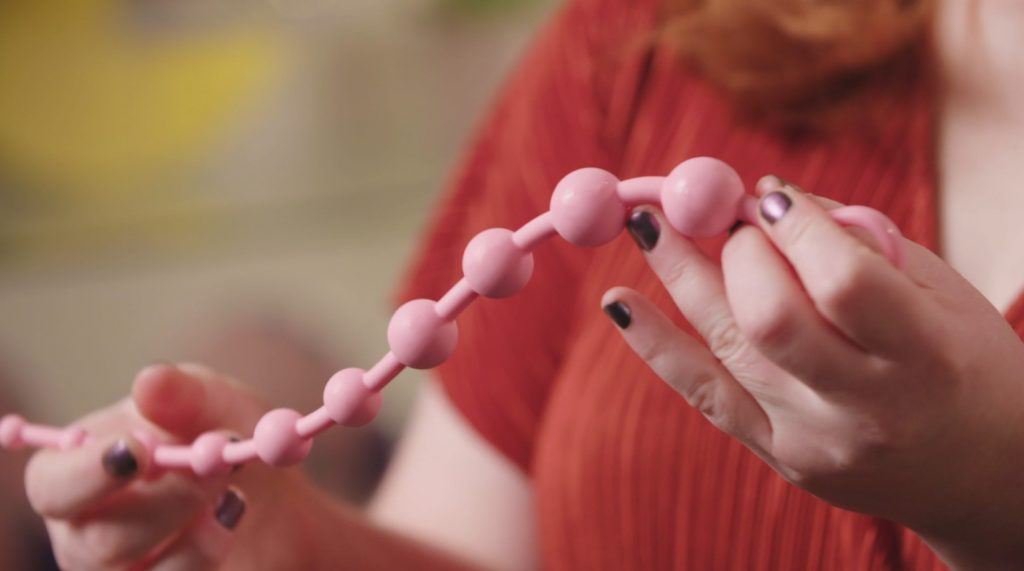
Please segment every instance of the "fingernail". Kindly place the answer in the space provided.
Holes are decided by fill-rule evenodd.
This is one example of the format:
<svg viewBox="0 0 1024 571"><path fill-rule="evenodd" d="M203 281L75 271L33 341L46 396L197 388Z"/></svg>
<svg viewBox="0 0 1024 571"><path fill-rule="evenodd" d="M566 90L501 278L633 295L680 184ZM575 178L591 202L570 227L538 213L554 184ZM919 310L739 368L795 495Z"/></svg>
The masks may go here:
<svg viewBox="0 0 1024 571"><path fill-rule="evenodd" d="M226 529L231 530L235 529L245 512L246 508L245 502L238 493L229 488L221 498L215 511L215 517L220 524Z"/></svg>
<svg viewBox="0 0 1024 571"><path fill-rule="evenodd" d="M791 206L793 201L785 194L778 191L774 191L762 197L759 207L761 214L768 223L773 224L783 217Z"/></svg>
<svg viewBox="0 0 1024 571"><path fill-rule="evenodd" d="M728 236L732 237L731 236L739 229L745 224L743 220L738 220L728 229Z"/></svg>
<svg viewBox="0 0 1024 571"><path fill-rule="evenodd" d="M640 248L646 251L652 250L656 245L660 235L660 225L654 215L647 211L638 211L631 214L627 223L627 228L633 238Z"/></svg>
<svg viewBox="0 0 1024 571"><path fill-rule="evenodd" d="M120 440L107 449L102 458L102 463L105 470L108 474L115 478L125 480L130 478L137 473L139 466L138 462L125 440Z"/></svg>
<svg viewBox="0 0 1024 571"><path fill-rule="evenodd" d="M619 301L618 301L607 304L603 308L603 310L620 329L625 329L631 324L631 311L627 305Z"/></svg>

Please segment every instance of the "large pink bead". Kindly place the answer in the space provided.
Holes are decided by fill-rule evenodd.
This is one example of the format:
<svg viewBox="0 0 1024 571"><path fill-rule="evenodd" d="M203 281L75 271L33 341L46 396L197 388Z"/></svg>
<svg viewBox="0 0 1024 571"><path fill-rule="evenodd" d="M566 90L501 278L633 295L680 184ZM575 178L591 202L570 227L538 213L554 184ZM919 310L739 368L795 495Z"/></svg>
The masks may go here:
<svg viewBox="0 0 1024 571"><path fill-rule="evenodd" d="M296 424L302 415L296 411L282 408L271 411L265 414L255 427L253 439L258 457L269 465L279 467L291 466L300 462L309 454L312 446L312 441L299 436L296 428Z"/></svg>
<svg viewBox="0 0 1024 571"><path fill-rule="evenodd" d="M0 447L8 449L16 449L21 448L24 444L22 437L22 431L26 424L26 420L22 416L11 414L3 417L0 421Z"/></svg>
<svg viewBox="0 0 1024 571"><path fill-rule="evenodd" d="M708 238L724 233L734 224L738 217L739 204L744 193L743 183L736 171L722 161L708 157L697 157L688 160L677 166L664 181L661 192L662 209L670 225L680 233L691 238Z"/></svg>
<svg viewBox="0 0 1024 571"><path fill-rule="evenodd" d="M609 172L596 168L583 168L570 173L559 182L551 198L550 207L554 228L564 239L573 244L586 247L599 246L611 241L623 230L628 210L617 194L618 179Z"/></svg>
<svg viewBox="0 0 1024 571"><path fill-rule="evenodd" d="M339 424L352 427L361 426L373 420L379 411L381 404L380 394L367 388L363 382L364 370L356 368L347 368L334 374L325 386L323 399L325 408L333 421Z"/></svg>
<svg viewBox="0 0 1024 571"><path fill-rule="evenodd" d="M367 398L356 410L355 412L344 425L350 427L359 427L367 424L374 420L380 412L382 405L382 396L380 392L373 392Z"/></svg>
<svg viewBox="0 0 1024 571"><path fill-rule="evenodd" d="M209 432L202 435L193 442L191 454L191 466L197 476L204 478L227 474L231 469L231 465L224 460L223 453L229 441L227 437L222 434Z"/></svg>
<svg viewBox="0 0 1024 571"><path fill-rule="evenodd" d="M513 241L514 232L503 228L493 228L481 232L470 241L465 250L462 262L463 273L472 290L480 295L491 298L501 298L513 295L524 287L532 275L534 267L533 255L519 248Z"/></svg>
<svg viewBox="0 0 1024 571"><path fill-rule="evenodd" d="M444 321L435 310L435 302L427 299L417 299L408 302L400 307L392 317L387 330L387 337L391 351L402 364L415 369L427 369L435 367L447 359L456 347L458 337L457 326L453 321Z"/></svg>

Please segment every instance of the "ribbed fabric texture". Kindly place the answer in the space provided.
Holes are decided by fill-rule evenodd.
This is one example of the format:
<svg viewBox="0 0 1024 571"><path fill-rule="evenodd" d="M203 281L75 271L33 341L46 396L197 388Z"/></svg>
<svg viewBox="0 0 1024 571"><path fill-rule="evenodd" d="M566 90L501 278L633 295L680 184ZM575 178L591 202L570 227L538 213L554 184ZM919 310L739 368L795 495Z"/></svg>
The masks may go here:
<svg viewBox="0 0 1024 571"><path fill-rule="evenodd" d="M508 300L478 302L459 319L460 345L453 357L437 371L452 401L479 433L534 479L544 567L549 570L931 570L944 568L915 535L892 523L834 508L790 485L739 444L714 429L660 380L630 351L598 306L605 289L624 284L646 294L671 316L679 314L631 240L624 235L610 245L591 250L575 248L555 238L537 250L535 277L522 293ZM935 249L937 212L931 98L926 85L890 111L891 121L874 137L850 134L798 139L736 121L720 95L681 66L676 55L650 41L659 23L657 1L582 0L569 4L544 31L509 82L480 131L434 217L399 298L438 297L461 276L462 249L477 232L493 226L515 228L547 208L552 189L564 174L583 166L603 167L625 177L665 173L689 156L712 155L731 163L750 186L763 174L775 173L815 193L846 203L868 205L888 213L910 238ZM1024 333L1024 303L1017 303L1008 315ZM722 239L701 244L717 256Z"/></svg>

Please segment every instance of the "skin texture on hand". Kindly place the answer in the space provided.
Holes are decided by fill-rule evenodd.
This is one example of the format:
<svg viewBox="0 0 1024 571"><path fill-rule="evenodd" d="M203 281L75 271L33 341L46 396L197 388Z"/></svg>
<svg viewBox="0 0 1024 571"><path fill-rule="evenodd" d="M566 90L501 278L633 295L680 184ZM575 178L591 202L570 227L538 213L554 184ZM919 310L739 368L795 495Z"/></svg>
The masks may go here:
<svg viewBox="0 0 1024 571"><path fill-rule="evenodd" d="M97 436L93 442L71 451L39 451L31 460L26 472L26 488L31 505L44 518L60 566L70 570L151 568L161 570L252 569L252 562L292 564L297 552L275 554L296 540L294 526L288 523L288 497L304 485L303 479L296 471L281 471L253 465L226 476L200 480L187 473L154 471L136 432L141 430L164 442L190 442L198 435L211 430L242 434L249 432L266 407L242 390L236 383L200 366L159 364L143 369L136 377L131 397L83 419L79 424ZM256 541L267 533L281 539L273 542ZM231 549L236 541L248 545L245 550Z"/></svg>
<svg viewBox="0 0 1024 571"><path fill-rule="evenodd" d="M727 240L720 266L649 211L634 212L629 225L649 263L703 343L675 327L653 304L631 289L614 288L601 301L631 347L662 378L719 428L740 440L789 481L838 506L896 520L916 530L949 564L962 569L999 569L1024 567L1024 531L1017 522L1024 509L1024 492L1018 484L1024 456L1024 345L999 313L978 291L932 253L908 240L904 271L897 270L869 244L835 224L823 209L834 205L811 197L771 176L760 182L760 228L741 227Z"/></svg>
<svg viewBox="0 0 1024 571"><path fill-rule="evenodd" d="M442 571L470 571L480 568L467 561L479 554L458 544L436 548L387 529L316 488L299 469L282 470L254 462L226 476L198 481L191 473L149 471L150 462L133 432L140 429L156 435L162 442L189 442L210 429L232 434L249 434L267 407L233 381L201 366L161 364L146 368L137 375L130 398L86 417L79 424L98 437L95 441L71 451L40 451L31 459L26 476L27 493L34 508L44 518L60 565L70 571L153 569L159 571L241 571L289 569L318 570L349 568L370 570L415 569ZM458 493L472 505L488 505L486 485L470 486L448 477L450 488L433 488L425 497L446 497ZM429 468L417 463L414 458L428 458L435 465L434 440L426 439L404 459L405 476L395 481L420 481ZM487 468L478 451L459 446L451 457L478 468ZM434 435L440 420L445 427L451 422L430 414L430 423L418 422L417 430ZM495 537L482 543L498 546L499 537L512 548L531 549L532 545L517 545L494 525ZM475 523L461 514L449 527L457 531ZM517 527L506 512L504 531ZM475 525L476 544L481 543L481 525ZM436 512L429 514L429 521L436 524ZM435 403L425 409L437 412ZM461 556L444 551L463 551ZM508 481L497 478L495 486Z"/></svg>

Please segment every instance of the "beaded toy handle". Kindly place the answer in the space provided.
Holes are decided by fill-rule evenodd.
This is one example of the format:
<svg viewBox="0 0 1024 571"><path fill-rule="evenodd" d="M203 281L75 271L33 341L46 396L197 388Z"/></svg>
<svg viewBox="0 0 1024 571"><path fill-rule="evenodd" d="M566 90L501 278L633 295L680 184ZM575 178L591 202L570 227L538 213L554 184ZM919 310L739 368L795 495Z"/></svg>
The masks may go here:
<svg viewBox="0 0 1024 571"><path fill-rule="evenodd" d="M158 444L153 435L137 434L150 452L153 466L171 469L189 469L202 478L227 473L233 466L257 459L277 467L299 464L311 450L312 438L336 424L357 426L373 420L382 404L379 392L405 368L433 369L449 357L457 345L456 317L478 297L503 298L519 292L530 279L534 266L532 250L555 233L576 246L595 247L611 242L622 231L630 209L641 204L660 205L670 225L684 236L699 239L723 234L737 219L755 223L758 199L746 193L739 175L723 161L707 157L696 157L679 164L667 177L641 177L621 181L607 171L589 167L569 173L556 187L548 210L514 231L502 228L485 229L468 243L462 260L463 278L438 300L420 299L407 302L393 314L386 333L390 349L369 371L349 367L334 374L326 384L322 407L306 415L289 409L274 409L261 417L250 440L231 442L222 434L211 432L200 436L190 445ZM0 447L11 449L29 446L70 449L81 445L91 437L80 427L58 428L29 423L19 415L6 415L0 422ZM902 238L896 226L882 213L863 206L847 206L829 212L838 223L867 229L896 268L902 264Z"/></svg>

